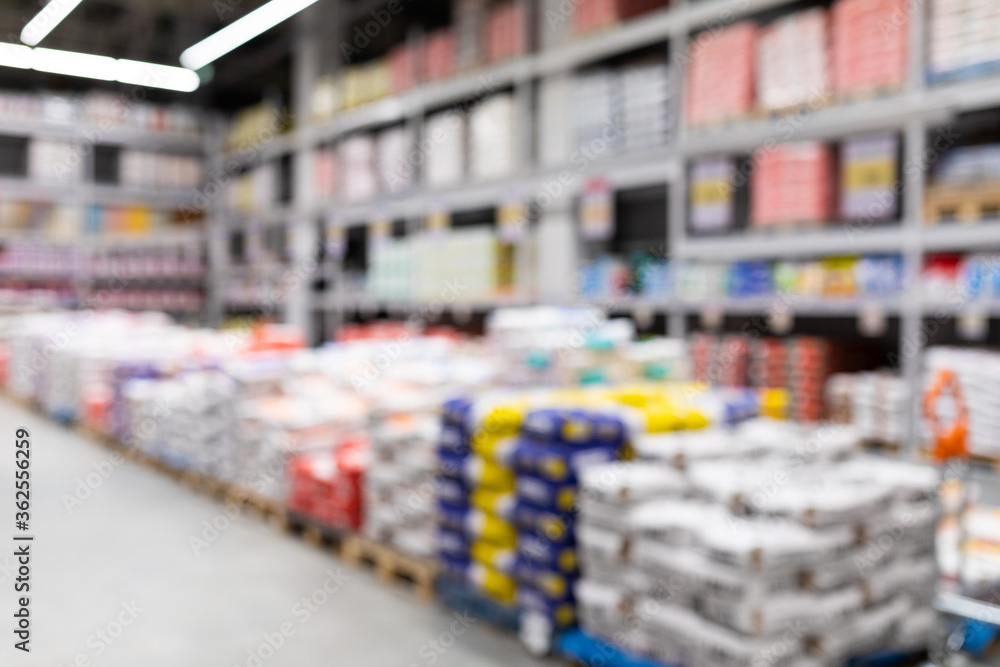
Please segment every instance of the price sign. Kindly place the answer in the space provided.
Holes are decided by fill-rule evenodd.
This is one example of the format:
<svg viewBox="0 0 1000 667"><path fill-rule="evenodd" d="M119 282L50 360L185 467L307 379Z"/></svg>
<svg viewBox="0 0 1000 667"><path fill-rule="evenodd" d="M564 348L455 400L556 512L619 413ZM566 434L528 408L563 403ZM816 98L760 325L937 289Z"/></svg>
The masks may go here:
<svg viewBox="0 0 1000 667"><path fill-rule="evenodd" d="M379 247L385 244L391 236L391 221L382 219L377 220L369 225L369 242L372 247Z"/></svg>
<svg viewBox="0 0 1000 667"><path fill-rule="evenodd" d="M581 211L581 231L583 238L590 240L605 240L613 236L615 224L614 213L614 198L611 184L606 179L599 177L589 179L585 184L582 192Z"/></svg>
<svg viewBox="0 0 1000 667"><path fill-rule="evenodd" d="M964 339L980 341L985 339L989 331L989 320L987 314L980 310L968 310L959 315L956 325L958 334Z"/></svg>
<svg viewBox="0 0 1000 667"><path fill-rule="evenodd" d="M768 315L768 326L772 333L781 335L790 332L794 324L794 316L792 310L787 307L778 308L772 309Z"/></svg>
<svg viewBox="0 0 1000 667"><path fill-rule="evenodd" d="M723 325L724 313L722 307L717 304L711 303L703 306L700 313L700 320L703 328L712 329L718 329Z"/></svg>
<svg viewBox="0 0 1000 667"><path fill-rule="evenodd" d="M500 239L508 243L515 243L526 237L528 222L528 213L526 204L522 201L511 201L499 207L497 215Z"/></svg>
<svg viewBox="0 0 1000 667"><path fill-rule="evenodd" d="M861 334L868 337L878 337L884 335L887 330L887 316L884 304L877 302L868 302L862 304L859 310L858 317L858 329Z"/></svg>
<svg viewBox="0 0 1000 667"><path fill-rule="evenodd" d="M334 223L327 226L325 232L325 248L328 255L336 259L342 259L346 250L346 228Z"/></svg>
<svg viewBox="0 0 1000 667"><path fill-rule="evenodd" d="M444 211L436 211L427 216L426 221L426 228L431 235L436 238L440 238L444 236L450 226L451 219L450 214Z"/></svg>

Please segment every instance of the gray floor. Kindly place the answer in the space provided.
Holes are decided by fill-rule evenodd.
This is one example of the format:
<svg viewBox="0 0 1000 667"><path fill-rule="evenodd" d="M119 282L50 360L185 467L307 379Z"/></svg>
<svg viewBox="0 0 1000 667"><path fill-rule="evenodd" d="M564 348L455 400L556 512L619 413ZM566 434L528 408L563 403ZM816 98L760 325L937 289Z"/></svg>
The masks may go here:
<svg viewBox="0 0 1000 667"><path fill-rule="evenodd" d="M452 614L438 605L419 602L406 588L379 584L366 571L342 566L331 556L278 532L252 515L239 516L226 528L196 556L190 538L203 536L204 525L222 514L221 506L150 470L125 461L100 482L89 497L69 512L65 502L97 467L109 468L109 452L95 443L0 398L0 421L3 445L0 454L0 665L80 665L138 667L236 667L346 665L401 667L472 667L553 665L530 658L516 640L474 621L468 631L452 634ZM16 428L27 427L31 432L33 485L32 640L30 655L13 649L14 577L13 567L13 441ZM321 589L338 570L346 578L339 587L331 578L328 597ZM281 647L272 651L267 645L267 635ZM313 595L312 611L300 601ZM127 627L117 624L134 618Z"/></svg>

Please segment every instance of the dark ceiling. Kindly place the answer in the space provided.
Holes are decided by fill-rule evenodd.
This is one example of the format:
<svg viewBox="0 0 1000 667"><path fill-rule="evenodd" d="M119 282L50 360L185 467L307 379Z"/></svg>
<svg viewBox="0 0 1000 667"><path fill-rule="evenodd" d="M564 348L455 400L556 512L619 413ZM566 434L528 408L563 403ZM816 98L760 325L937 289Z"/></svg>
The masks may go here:
<svg viewBox="0 0 1000 667"><path fill-rule="evenodd" d="M179 56L184 49L263 4L267 0L84 0L81 4L41 42L40 46L179 66ZM259 101L264 93L287 101L290 77L290 48L294 20L289 20L213 63L213 80L192 94L176 94L165 91L150 91L150 98L165 101L175 100L229 111ZM0 87L34 90L81 91L102 87L114 89L116 85L89 80L0 67ZM21 29L40 9L38 0L0 0L0 33L7 42L19 43Z"/></svg>

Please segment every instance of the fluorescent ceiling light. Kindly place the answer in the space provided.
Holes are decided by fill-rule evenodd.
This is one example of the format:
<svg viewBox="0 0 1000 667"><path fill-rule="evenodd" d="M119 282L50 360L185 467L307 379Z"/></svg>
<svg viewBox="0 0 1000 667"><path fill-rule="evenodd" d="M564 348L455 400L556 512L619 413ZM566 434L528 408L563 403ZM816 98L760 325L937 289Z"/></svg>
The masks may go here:
<svg viewBox="0 0 1000 667"><path fill-rule="evenodd" d="M115 58L44 48L35 48L32 55L32 68L39 71L110 81L116 80L116 62Z"/></svg>
<svg viewBox="0 0 1000 667"><path fill-rule="evenodd" d="M117 81L128 84L169 89L181 92L192 92L200 86L199 74L189 69L124 59L118 59L116 67L116 77Z"/></svg>
<svg viewBox="0 0 1000 667"><path fill-rule="evenodd" d="M0 42L0 66L24 69L31 69L32 49L28 47L4 42Z"/></svg>
<svg viewBox="0 0 1000 667"><path fill-rule="evenodd" d="M200 86L200 79L197 73L188 69L151 63L43 48L36 48L0 42L0 67L18 68L107 81L115 81L132 85L165 89L181 92L192 92Z"/></svg>
<svg viewBox="0 0 1000 667"><path fill-rule="evenodd" d="M50 0L30 22L26 24L21 33L20 38L26 45L35 46L40 42L83 0Z"/></svg>
<svg viewBox="0 0 1000 667"><path fill-rule="evenodd" d="M201 68L316 2L318 0L273 0L246 15L231 24L185 50L179 58L182 65L193 70Z"/></svg>

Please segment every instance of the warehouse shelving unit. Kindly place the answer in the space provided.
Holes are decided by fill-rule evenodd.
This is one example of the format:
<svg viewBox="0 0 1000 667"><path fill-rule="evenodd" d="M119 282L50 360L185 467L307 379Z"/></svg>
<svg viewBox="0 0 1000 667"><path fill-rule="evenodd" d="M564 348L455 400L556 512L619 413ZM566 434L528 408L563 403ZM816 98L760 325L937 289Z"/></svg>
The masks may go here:
<svg viewBox="0 0 1000 667"><path fill-rule="evenodd" d="M82 179L63 183L11 176L0 177L0 199L47 204L125 206L139 205L156 210L175 210L198 211L209 218L212 208L201 210L197 203L203 188L138 186L96 182L95 177L95 146L110 145L128 149L206 157L215 149L213 132L207 127L209 115L200 115L200 132L159 131L89 122L64 122L31 118L0 117L0 135L35 140L56 140L75 144L82 163ZM64 238L60 236L50 237L39 231L5 233L2 240L14 243L27 243L43 247L72 247L87 261L132 249L204 256L206 242L205 225L190 225L143 234L117 233L86 234ZM124 270L115 275L94 275L78 272L72 267L64 267L60 276L72 283L76 304L89 304L102 293L122 292L124 280L135 286L182 286L204 292L210 291L210 282L202 271L173 276L156 276L149 272ZM199 306L184 305L161 308L187 321L200 324L205 323L204 309ZM17 274L28 280L42 280L56 275L44 272Z"/></svg>
<svg viewBox="0 0 1000 667"><path fill-rule="evenodd" d="M320 244L320 225L344 227L392 219L413 222L433 212L498 207L512 200L537 201L540 183L570 170L571 183L564 194L539 213L538 225L574 214L573 199L589 176L605 176L616 189L656 183L669 186L668 238L664 241L672 260L818 258L845 254L899 252L904 258L907 291L896 300L832 299L829 301L782 299L782 297L742 300L625 300L621 304L602 304L618 312L651 308L667 317L669 333L683 336L689 316L706 310L736 315L766 315L778 298L798 317L855 317L879 309L887 317L899 318L900 345L925 339L920 331L925 318L942 312L940 304L924 302L913 287L926 252L1000 247L1000 223L927 227L923 223L925 175L922 169L904 168L901 222L868 226L825 224L822 228L781 233L750 232L706 238L688 233L686 163L692 157L722 152L741 153L763 145L816 138L825 141L870 131L898 131L902 136L904 164L910 166L933 147L928 146L928 131L946 125L960 112L1000 105L1000 76L929 86L925 82L925 2L913 0L909 28L908 81L902 90L880 97L833 104L825 101L782 114L744 119L712 128L688 128L679 123L666 148L645 156L615 155L593 160L584 169L543 167L525 150L516 176L492 182L469 182L441 190L418 185L406 191L365 202L320 201L311 190L311 150L352 133L402 123L418 129L427 111L471 100L489 91L512 88L523 111L520 141L523 147L541 130L531 112L534 82L643 47L667 42L675 81L685 81L685 56L689 34L716 29L769 10L781 10L789 0L677 0L671 7L641 16L607 32L423 85L402 94L338 114L331 121L315 122L309 116L308 96L324 63L319 62L315 22L308 11L300 17L301 33L295 63L294 116L302 121L289 133L251 152L255 161L292 155L298 177L290 209L253 217L271 221L284 217L299 254L289 253L290 265ZM428 305L419 303L395 303L352 294L340 287L324 294L308 295L308 285L288 304L286 320L313 325L312 313L318 313L334 328L347 311L413 313ZM570 279L545 291L460 304L464 308L487 310L509 304L585 302L572 293ZM950 304L945 312L999 314L992 303ZM913 384L919 379L918 355L902 355L902 373ZM683 107L683 86L678 87L673 100L677 115ZM336 266L320 267L330 279L339 274ZM350 17L346 8L337 14L346 26ZM542 250L544 262L554 250Z"/></svg>

